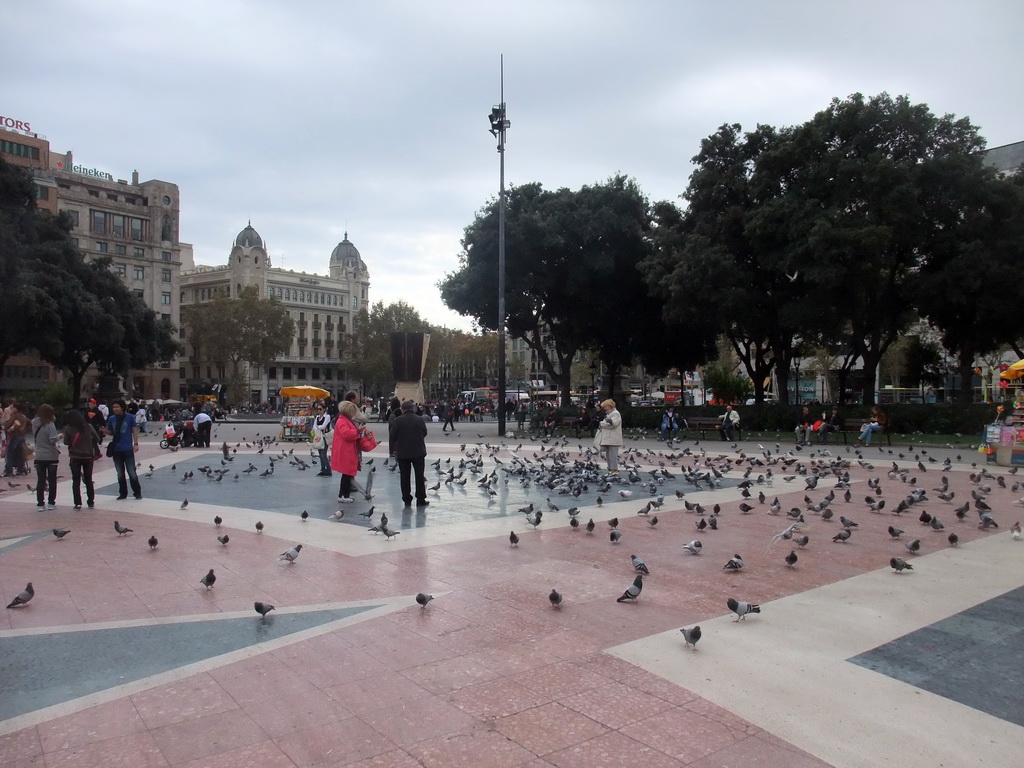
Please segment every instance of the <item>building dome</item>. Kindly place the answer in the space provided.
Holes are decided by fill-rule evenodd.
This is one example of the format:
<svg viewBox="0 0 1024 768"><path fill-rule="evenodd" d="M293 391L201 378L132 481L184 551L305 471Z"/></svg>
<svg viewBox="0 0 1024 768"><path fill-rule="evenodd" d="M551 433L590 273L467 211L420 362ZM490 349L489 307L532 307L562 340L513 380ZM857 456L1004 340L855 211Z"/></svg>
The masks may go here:
<svg viewBox="0 0 1024 768"><path fill-rule="evenodd" d="M265 243L255 229L251 226L251 222L235 237L234 245L244 247L258 247L265 250Z"/></svg>
<svg viewBox="0 0 1024 768"><path fill-rule="evenodd" d="M343 239L335 248L332 252L330 259L331 265L339 265L353 269L360 269L365 272L366 267L363 263L358 249L349 241L347 231Z"/></svg>

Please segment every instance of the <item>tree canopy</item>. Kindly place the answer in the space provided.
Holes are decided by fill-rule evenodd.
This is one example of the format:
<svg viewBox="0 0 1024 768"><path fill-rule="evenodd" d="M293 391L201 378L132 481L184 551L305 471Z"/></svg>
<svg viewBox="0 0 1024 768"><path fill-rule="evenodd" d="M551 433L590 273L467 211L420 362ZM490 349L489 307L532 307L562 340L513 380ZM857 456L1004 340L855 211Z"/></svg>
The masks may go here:
<svg viewBox="0 0 1024 768"><path fill-rule="evenodd" d="M395 384L391 356L391 334L401 332L417 332L430 333L430 326L411 305L401 300L387 305L380 301L373 304L369 310L363 309L353 319L353 326L348 338L348 348L346 352L346 368L349 380L361 382L365 392L382 397L393 390ZM428 348L428 360L434 354Z"/></svg>

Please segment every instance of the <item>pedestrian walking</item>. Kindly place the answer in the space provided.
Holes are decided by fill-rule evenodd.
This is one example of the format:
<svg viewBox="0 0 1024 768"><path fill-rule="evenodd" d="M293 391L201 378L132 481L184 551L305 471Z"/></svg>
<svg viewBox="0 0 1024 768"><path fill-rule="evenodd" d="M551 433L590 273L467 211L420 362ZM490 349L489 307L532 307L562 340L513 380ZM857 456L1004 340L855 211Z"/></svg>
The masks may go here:
<svg viewBox="0 0 1024 768"><path fill-rule="evenodd" d="M426 498L425 465L427 428L422 418L415 413L414 403L409 399L401 403L401 415L394 419L389 427L389 440L398 461L402 499L406 506L410 506L415 501L417 507L427 507L429 503ZM415 496L414 498L411 478L415 473Z"/></svg>

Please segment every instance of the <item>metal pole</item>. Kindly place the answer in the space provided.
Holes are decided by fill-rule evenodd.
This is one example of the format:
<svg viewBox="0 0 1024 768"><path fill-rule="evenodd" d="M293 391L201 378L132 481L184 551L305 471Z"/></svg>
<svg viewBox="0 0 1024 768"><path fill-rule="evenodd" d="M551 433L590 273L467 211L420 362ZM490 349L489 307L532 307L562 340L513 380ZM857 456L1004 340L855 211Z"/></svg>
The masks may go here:
<svg viewBox="0 0 1024 768"><path fill-rule="evenodd" d="M505 192L504 159L505 132L509 124L506 118L503 85L503 54L500 59L500 93L499 118L497 128L498 150L500 163L498 257L498 424L498 436L504 436L506 429L504 408L506 397L506 368L505 363L506 347L505 264Z"/></svg>

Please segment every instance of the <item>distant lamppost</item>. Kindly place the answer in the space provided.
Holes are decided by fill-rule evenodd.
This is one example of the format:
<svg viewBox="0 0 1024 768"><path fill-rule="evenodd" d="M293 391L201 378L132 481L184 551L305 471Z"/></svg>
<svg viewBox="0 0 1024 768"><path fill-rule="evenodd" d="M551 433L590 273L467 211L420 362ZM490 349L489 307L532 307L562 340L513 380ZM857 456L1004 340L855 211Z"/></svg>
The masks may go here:
<svg viewBox="0 0 1024 768"><path fill-rule="evenodd" d="M503 91L503 55L500 59L500 103L492 108L489 118L491 127L490 131L497 139L497 149L500 161L498 261L498 433L503 436L505 429L506 372L505 368L506 344L505 330L506 322L505 293L505 193L504 164L505 132L511 125L507 119Z"/></svg>
<svg viewBox="0 0 1024 768"><path fill-rule="evenodd" d="M592 361L589 366L590 371L591 375L591 398L592 400L595 393L596 387L596 375L597 367L596 362Z"/></svg>

